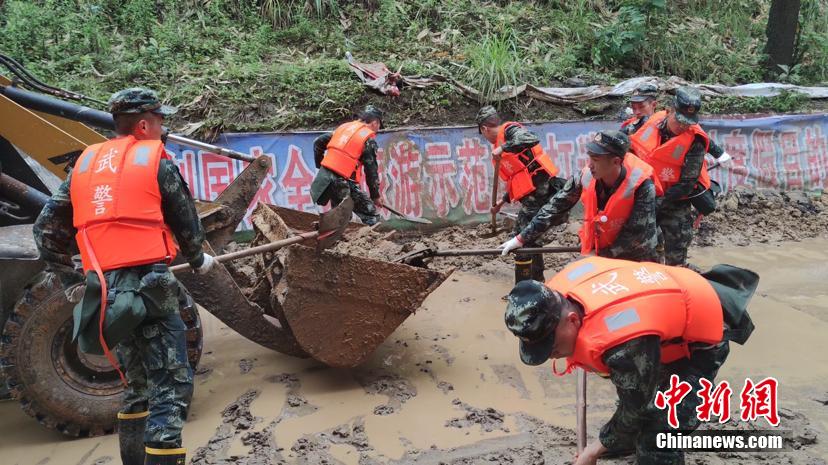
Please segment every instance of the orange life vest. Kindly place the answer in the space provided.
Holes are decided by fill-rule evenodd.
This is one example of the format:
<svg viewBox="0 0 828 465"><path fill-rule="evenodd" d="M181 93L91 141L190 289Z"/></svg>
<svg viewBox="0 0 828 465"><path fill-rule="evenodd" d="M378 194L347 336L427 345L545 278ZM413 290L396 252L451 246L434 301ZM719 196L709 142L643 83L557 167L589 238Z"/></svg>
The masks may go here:
<svg viewBox="0 0 828 465"><path fill-rule="evenodd" d="M634 124L638 122L639 118L635 116L633 116L622 122L621 127L622 128L624 128L629 125Z"/></svg>
<svg viewBox="0 0 828 465"><path fill-rule="evenodd" d="M581 252L584 256L594 249L597 255L599 250L611 246L632 212L635 192L646 179L652 179L656 187L656 195L662 195L660 184L657 178L653 177L653 168L631 153L627 153L623 161L623 165L626 171L626 176L621 184L608 200L603 210L599 211L596 188L597 180L593 178L588 168L584 168L582 182L585 187L580 197L584 207L584 222L579 234L581 242Z"/></svg>
<svg viewBox="0 0 828 465"><path fill-rule="evenodd" d="M157 176L160 160L168 157L161 141L138 141L132 135L89 146L80 156L72 172L70 191L73 208L73 222L78 231L77 238L84 270L88 271L94 269L91 258L93 252L102 271L163 261L170 262L176 257L176 246L173 235L164 222Z"/></svg>
<svg viewBox="0 0 828 465"><path fill-rule="evenodd" d="M651 116L637 132L630 136L632 152L652 166L665 191L678 182L680 177L685 157L697 135L702 137L705 142L705 152L709 147L709 137L698 124L691 125L687 131L662 143L658 125L667 118L667 111L659 111ZM703 163L698 182L708 190L711 185L706 159Z"/></svg>
<svg viewBox="0 0 828 465"><path fill-rule="evenodd" d="M361 179L361 158L364 147L368 139L375 137L375 133L364 122L357 120L339 126L334 132L327 146L327 150L323 159L321 165L334 172L348 179L355 177L358 183Z"/></svg>
<svg viewBox="0 0 828 465"><path fill-rule="evenodd" d="M160 140L137 141L133 136L126 136L90 146L82 153L72 171L70 193L73 209L73 223L78 232L76 236L85 272L93 270L98 277L101 288L101 305L98 322L99 340L105 356L116 370L124 386L128 383L104 337L104 327L108 292L104 271L162 261L169 263L176 257L176 246L173 235L164 221L157 175L161 158L168 158Z"/></svg>
<svg viewBox="0 0 828 465"><path fill-rule="evenodd" d="M540 143L530 148L537 166L530 171L529 166L533 163L525 153L518 153L502 152L499 173L500 178L507 183L507 191L511 202L517 201L535 191L535 187L531 177L540 170L544 170L552 177L556 176L559 171ZM506 130L513 125L522 126L519 122L506 122L499 127L495 144L495 148L502 146L505 142Z"/></svg>
<svg viewBox="0 0 828 465"><path fill-rule="evenodd" d="M570 264L546 283L551 288L582 305L585 312L572 355L567 358L566 374L576 367L604 374L610 372L601 357L608 350L632 339L647 335L657 335L662 342L661 362L667 364L690 356L689 343L717 344L723 340L724 319L721 303L713 287L700 275L686 268L666 266L650 262L635 262L597 257L589 257Z"/></svg>

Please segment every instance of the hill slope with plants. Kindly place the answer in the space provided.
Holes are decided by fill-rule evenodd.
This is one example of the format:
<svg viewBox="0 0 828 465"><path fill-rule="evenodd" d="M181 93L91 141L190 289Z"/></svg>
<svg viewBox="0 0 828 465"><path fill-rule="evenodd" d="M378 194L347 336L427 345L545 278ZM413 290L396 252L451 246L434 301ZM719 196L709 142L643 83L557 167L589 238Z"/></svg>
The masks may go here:
<svg viewBox="0 0 828 465"><path fill-rule="evenodd" d="M451 76L488 94L505 84L528 82L540 86L558 86L576 79L588 84L609 83L639 75L679 76L693 82L736 84L769 80L819 86L828 80L828 0L802 0L795 66L768 74L763 64L769 0L556 0L484 2L461 0L0 0L0 51L19 60L44 81L105 100L110 93L125 86L144 85L159 90L165 99L183 109L175 123L204 122L203 130L252 131L331 127L368 101L391 109L391 125L469 123L478 105L443 85L423 90L404 89L401 97L393 100L364 90L343 59L348 50L361 62L381 61L404 74L439 74ZM525 119L574 118L615 111L622 102L599 101L575 107L550 105L522 98L503 103L507 110ZM771 99L713 101L710 110L791 111L814 105L794 94Z"/></svg>

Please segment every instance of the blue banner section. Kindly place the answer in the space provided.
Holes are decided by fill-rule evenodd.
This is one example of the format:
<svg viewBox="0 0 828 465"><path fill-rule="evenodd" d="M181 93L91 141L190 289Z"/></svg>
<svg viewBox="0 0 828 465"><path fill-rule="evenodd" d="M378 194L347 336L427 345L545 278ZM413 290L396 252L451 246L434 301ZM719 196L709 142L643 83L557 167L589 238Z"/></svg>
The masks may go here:
<svg viewBox="0 0 828 465"><path fill-rule="evenodd" d="M487 215L491 204L493 173L490 144L481 137L475 127L452 127L386 131L377 136L383 202L406 214L451 223L478 221ZM702 121L702 127L735 159L728 167L714 171L711 176L720 182L725 190L744 185L756 188L793 189L821 189L826 187L826 167L828 163L828 114L765 117L748 119L711 119ZM313 140L323 132L223 134L216 144L255 156L269 156L273 162L273 169L262 185L251 207L260 201L309 212L319 211L312 201L309 190L316 170L313 158ZM561 170L560 176L568 176L585 165L586 157L585 145L597 131L619 127L619 123L612 121L581 121L527 124L528 128L538 134L544 147ZM212 200L244 169L245 163L172 144L167 144L196 199Z"/></svg>

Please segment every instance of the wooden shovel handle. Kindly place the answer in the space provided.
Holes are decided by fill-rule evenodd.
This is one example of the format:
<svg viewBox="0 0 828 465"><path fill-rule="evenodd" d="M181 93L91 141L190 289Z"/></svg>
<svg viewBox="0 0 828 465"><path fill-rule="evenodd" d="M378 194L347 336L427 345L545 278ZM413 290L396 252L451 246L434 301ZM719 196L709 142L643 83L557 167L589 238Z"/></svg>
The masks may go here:
<svg viewBox="0 0 828 465"><path fill-rule="evenodd" d="M225 254L214 257L217 262L225 262L280 249L286 246L301 242L306 239L310 239L319 236L319 232L310 232L302 233L290 238L273 242L255 247ZM186 263L170 267L170 271L175 272L192 268Z"/></svg>
<svg viewBox="0 0 828 465"><path fill-rule="evenodd" d="M493 209L497 205L498 201L499 175L499 170L501 162L501 158L498 158L494 166L493 186L492 190L491 205ZM491 223L492 231L495 232L497 228L496 212L492 212L491 217Z"/></svg>

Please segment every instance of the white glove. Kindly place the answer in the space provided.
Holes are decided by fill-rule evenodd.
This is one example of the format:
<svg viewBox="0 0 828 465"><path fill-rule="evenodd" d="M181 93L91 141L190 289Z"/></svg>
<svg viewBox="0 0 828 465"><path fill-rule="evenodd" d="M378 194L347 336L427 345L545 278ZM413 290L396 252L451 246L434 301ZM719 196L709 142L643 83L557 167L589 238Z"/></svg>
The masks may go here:
<svg viewBox="0 0 828 465"><path fill-rule="evenodd" d="M517 249L523 246L523 243L519 235L518 235L502 244L498 247L503 249L502 256L506 256L508 254L513 250Z"/></svg>
<svg viewBox="0 0 828 465"><path fill-rule="evenodd" d="M726 152L723 152L717 161L722 165L724 165L728 163L732 160L732 158L730 154Z"/></svg>
<svg viewBox="0 0 828 465"><path fill-rule="evenodd" d="M75 304L79 303L82 299L85 293L86 287L86 283L78 283L64 290L65 295L67 299L70 303Z"/></svg>
<svg viewBox="0 0 828 465"><path fill-rule="evenodd" d="M203 256L203 260L202 265L194 269L195 273L202 275L207 273L213 266L216 261L211 255L205 253Z"/></svg>

